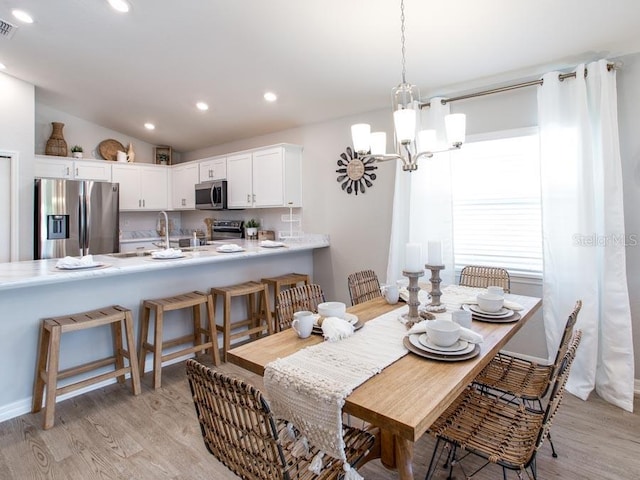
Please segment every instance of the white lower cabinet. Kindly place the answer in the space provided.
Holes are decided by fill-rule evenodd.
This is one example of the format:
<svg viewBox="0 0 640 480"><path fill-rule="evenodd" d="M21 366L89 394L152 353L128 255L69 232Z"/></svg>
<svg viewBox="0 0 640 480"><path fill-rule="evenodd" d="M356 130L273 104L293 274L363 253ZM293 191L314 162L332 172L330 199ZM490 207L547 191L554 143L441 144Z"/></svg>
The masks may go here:
<svg viewBox="0 0 640 480"><path fill-rule="evenodd" d="M160 166L137 164L114 164L112 168L112 181L120 184L120 210L164 210L168 208L168 169L164 166Z"/></svg>
<svg viewBox="0 0 640 480"><path fill-rule="evenodd" d="M35 155L34 176L37 178L56 178L65 179L88 180L105 181L110 182L112 179L111 162L100 160L79 160L66 157L39 155Z"/></svg>
<svg viewBox="0 0 640 480"><path fill-rule="evenodd" d="M227 176L228 208L247 208L300 207L302 202L301 174L302 160L302 146L284 144L227 156Z"/></svg>
<svg viewBox="0 0 640 480"><path fill-rule="evenodd" d="M171 206L172 210L187 209L191 210L195 209L195 185L199 180L199 165L196 163L189 163L182 165L178 165L171 167Z"/></svg>

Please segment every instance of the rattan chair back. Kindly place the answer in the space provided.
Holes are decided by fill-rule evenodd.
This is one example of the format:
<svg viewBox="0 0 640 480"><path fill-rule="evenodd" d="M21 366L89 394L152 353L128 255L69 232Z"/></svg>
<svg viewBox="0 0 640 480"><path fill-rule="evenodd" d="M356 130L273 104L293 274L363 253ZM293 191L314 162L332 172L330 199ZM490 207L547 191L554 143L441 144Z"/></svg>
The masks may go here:
<svg viewBox="0 0 640 480"><path fill-rule="evenodd" d="M463 286L483 288L491 286L501 286L506 293L510 293L510 276L507 270L503 268L486 266L468 265L463 268L460 275L459 285Z"/></svg>
<svg viewBox="0 0 640 480"><path fill-rule="evenodd" d="M352 305L356 305L382 296L380 284L376 274L373 270L365 270L361 271L355 272L348 276L348 286Z"/></svg>
<svg viewBox="0 0 640 480"><path fill-rule="evenodd" d="M275 419L266 400L260 390L239 379L214 371L192 359L186 361L187 375L204 443L209 452L240 478L252 480L320 480L337 479L344 471L343 462L324 455L324 466L319 476L309 470L310 463L318 450L310 445L308 455L293 455L292 450L300 438L296 430L288 427L286 423ZM374 444L375 438L369 433L355 428L344 426L345 451L348 461L353 468L368 454Z"/></svg>
<svg viewBox="0 0 640 480"><path fill-rule="evenodd" d="M303 285L285 290L280 292L277 297L275 304L277 330L280 331L290 328L294 313L298 311L306 310L316 312L318 304L325 302L325 297L322 288L317 284L311 284L307 285Z"/></svg>
<svg viewBox="0 0 640 480"><path fill-rule="evenodd" d="M578 300L575 305L574 309L567 319L553 365L549 381L550 384L554 382L557 375L558 375L559 369L567 353L572 337L574 328L577 321L578 315L582 307L582 301Z"/></svg>

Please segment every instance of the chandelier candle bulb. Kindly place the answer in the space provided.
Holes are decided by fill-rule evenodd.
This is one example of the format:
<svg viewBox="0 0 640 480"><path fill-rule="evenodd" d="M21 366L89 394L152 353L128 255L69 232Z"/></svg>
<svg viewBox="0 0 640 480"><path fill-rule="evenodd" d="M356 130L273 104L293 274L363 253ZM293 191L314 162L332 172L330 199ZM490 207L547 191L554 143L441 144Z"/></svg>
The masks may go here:
<svg viewBox="0 0 640 480"><path fill-rule="evenodd" d="M370 146L372 155L386 155L386 132L372 132L370 136Z"/></svg>
<svg viewBox="0 0 640 480"><path fill-rule="evenodd" d="M442 256L442 246L441 241L428 241L428 257L427 261L428 265L443 265Z"/></svg>
<svg viewBox="0 0 640 480"><path fill-rule="evenodd" d="M422 258L422 248L421 244L415 243L407 243L406 246L405 267L405 271L412 272L416 272L423 271Z"/></svg>
<svg viewBox="0 0 640 480"><path fill-rule="evenodd" d="M399 143L403 144L412 142L415 138L416 120L416 112L412 109L402 109L394 111L394 121L397 139Z"/></svg>
<svg viewBox="0 0 640 480"><path fill-rule="evenodd" d="M371 139L371 128L369 124L362 123L360 124L355 124L351 126L352 135L352 139L355 151L359 153L365 153L369 152Z"/></svg>

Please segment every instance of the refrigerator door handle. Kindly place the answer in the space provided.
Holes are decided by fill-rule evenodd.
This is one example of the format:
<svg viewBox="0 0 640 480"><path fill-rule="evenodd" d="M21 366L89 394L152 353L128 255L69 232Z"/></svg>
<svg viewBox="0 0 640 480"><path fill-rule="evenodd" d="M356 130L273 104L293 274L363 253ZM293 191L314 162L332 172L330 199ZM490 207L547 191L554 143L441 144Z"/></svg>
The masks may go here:
<svg viewBox="0 0 640 480"><path fill-rule="evenodd" d="M87 255L91 252L89 250L90 248L91 240L90 236L92 219L91 192L93 182L85 182L84 185L83 196L84 214L83 218L84 226L84 232L83 255Z"/></svg>
<svg viewBox="0 0 640 480"><path fill-rule="evenodd" d="M85 255L86 235L86 199L84 189L85 188L81 188L79 198L78 207L79 233L78 237L79 243L79 250L81 256Z"/></svg>

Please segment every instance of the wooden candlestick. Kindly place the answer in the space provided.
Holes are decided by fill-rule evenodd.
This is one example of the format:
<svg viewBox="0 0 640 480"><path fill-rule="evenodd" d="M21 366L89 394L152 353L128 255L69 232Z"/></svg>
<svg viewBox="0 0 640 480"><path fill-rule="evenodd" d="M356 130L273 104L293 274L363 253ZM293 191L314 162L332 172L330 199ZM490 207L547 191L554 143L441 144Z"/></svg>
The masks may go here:
<svg viewBox="0 0 640 480"><path fill-rule="evenodd" d="M431 276L430 280L431 286L431 303L425 306L425 310L434 313L440 313L446 311L446 306L440 303L440 298L442 294L440 287L441 279L438 272L446 267L443 265L431 265L427 264L425 267L431 271Z"/></svg>
<svg viewBox="0 0 640 480"><path fill-rule="evenodd" d="M418 284L418 279L424 275L424 270L414 272L404 271L403 269L403 275L409 278L409 284L408 288L409 296L409 314L403 314L403 317L406 321L408 325L412 325L422 320L418 312L418 308L420 305L418 294L420 288Z"/></svg>

